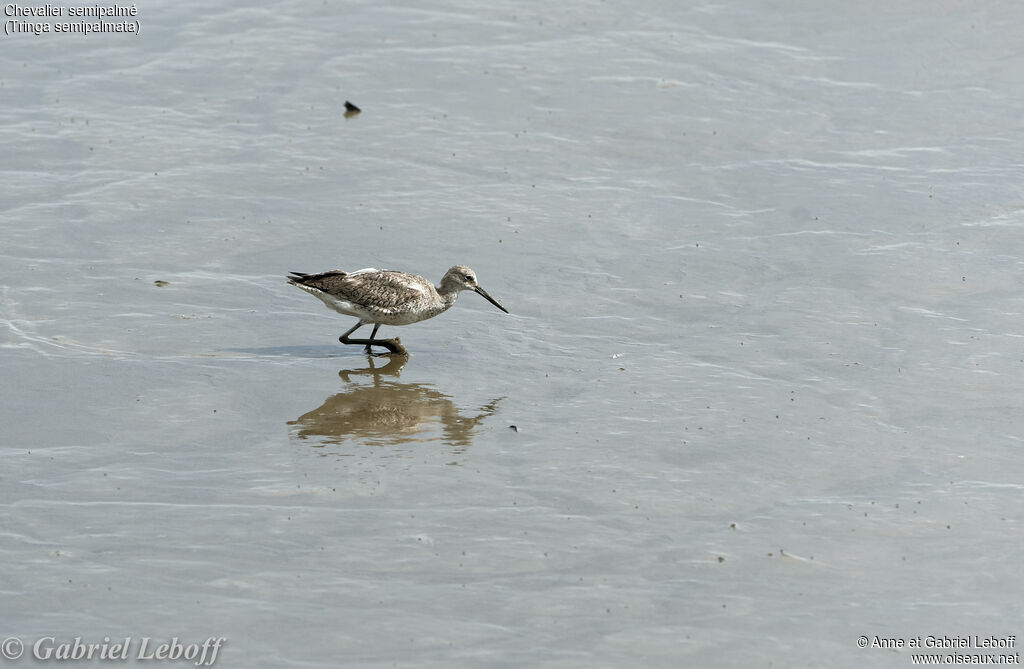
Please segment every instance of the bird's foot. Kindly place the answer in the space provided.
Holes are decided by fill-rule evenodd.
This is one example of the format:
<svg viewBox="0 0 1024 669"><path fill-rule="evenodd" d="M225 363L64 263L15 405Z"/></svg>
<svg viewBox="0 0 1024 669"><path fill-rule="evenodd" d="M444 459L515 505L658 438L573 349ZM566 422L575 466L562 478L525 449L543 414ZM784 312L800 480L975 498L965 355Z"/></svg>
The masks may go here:
<svg viewBox="0 0 1024 669"><path fill-rule="evenodd" d="M364 352L369 355L377 355L372 352L372 346L380 346L388 349L388 353L379 355L399 355L408 356L409 354L406 348L401 343L400 338L388 339L353 339L344 337L339 339L343 344L352 345L364 344Z"/></svg>
<svg viewBox="0 0 1024 669"><path fill-rule="evenodd" d="M384 340L372 340L375 345L383 346L387 348L389 352L388 354L379 354L382 355L397 355L408 356L409 354L406 348L402 345L400 338L396 338Z"/></svg>

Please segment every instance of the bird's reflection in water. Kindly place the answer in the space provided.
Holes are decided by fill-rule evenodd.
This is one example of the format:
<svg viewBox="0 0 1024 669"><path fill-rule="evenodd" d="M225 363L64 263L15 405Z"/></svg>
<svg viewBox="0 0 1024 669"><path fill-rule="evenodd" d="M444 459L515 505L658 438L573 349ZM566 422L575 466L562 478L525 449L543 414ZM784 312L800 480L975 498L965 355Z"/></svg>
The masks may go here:
<svg viewBox="0 0 1024 669"><path fill-rule="evenodd" d="M375 357L368 357L369 366L361 369L341 370L338 374L348 386L345 390L327 398L321 406L288 423L297 438L311 441L311 445L322 448L330 444L341 444L353 441L372 446L393 446L417 442L439 441L460 454L471 444L474 430L494 412L500 397L479 408L472 416L462 415L448 396L429 386L412 383L401 383L388 377L397 378L408 357L392 356L384 367L375 367ZM367 377L368 383L358 377Z"/></svg>

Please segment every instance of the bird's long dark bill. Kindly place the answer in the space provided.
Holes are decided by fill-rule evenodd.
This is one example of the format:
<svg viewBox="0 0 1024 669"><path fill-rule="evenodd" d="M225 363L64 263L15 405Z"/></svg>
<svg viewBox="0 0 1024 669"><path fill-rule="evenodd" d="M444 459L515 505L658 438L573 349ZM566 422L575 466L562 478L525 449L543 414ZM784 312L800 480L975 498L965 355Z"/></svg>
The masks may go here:
<svg viewBox="0 0 1024 669"><path fill-rule="evenodd" d="M474 288L475 292L479 294L486 299L492 304L498 308L505 313L509 313L506 309L490 296L485 290L478 286Z"/></svg>

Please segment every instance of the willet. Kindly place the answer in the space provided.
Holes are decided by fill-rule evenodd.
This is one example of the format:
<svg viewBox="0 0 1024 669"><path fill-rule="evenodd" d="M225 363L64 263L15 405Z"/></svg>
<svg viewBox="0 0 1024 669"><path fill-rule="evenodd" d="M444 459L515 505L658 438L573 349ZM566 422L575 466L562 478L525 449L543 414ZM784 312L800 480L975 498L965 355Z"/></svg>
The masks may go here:
<svg viewBox="0 0 1024 669"><path fill-rule="evenodd" d="M369 268L349 273L337 270L316 274L291 272L288 281L323 301L327 307L342 314L358 317L359 322L339 337L342 344L362 344L369 353L372 345L384 346L392 353L408 354L398 338L378 340L374 338L381 325L407 325L431 318L445 311L454 305L460 291L471 290L479 294L505 313L509 312L478 285L475 272L467 266L457 265L448 270L437 287L423 277L398 271ZM350 335L360 327L372 323L374 327L369 339L351 339Z"/></svg>

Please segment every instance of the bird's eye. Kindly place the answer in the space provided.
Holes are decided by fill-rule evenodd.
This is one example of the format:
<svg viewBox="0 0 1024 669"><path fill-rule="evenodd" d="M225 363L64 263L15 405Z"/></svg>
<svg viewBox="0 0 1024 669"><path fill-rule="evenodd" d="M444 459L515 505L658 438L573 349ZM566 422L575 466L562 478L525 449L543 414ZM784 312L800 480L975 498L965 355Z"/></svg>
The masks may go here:
<svg viewBox="0 0 1024 669"><path fill-rule="evenodd" d="M473 275L469 274L466 274L465 273L464 278L467 282L471 282L474 280Z"/></svg>

